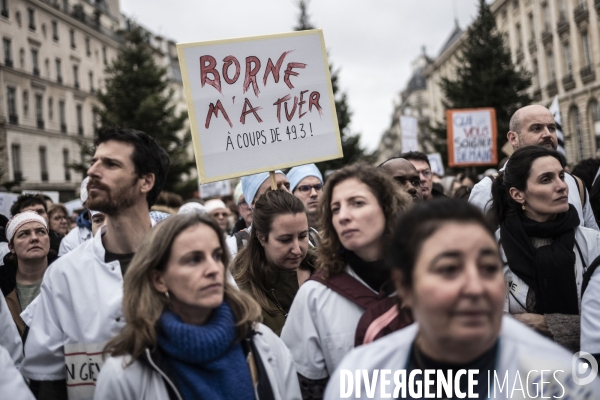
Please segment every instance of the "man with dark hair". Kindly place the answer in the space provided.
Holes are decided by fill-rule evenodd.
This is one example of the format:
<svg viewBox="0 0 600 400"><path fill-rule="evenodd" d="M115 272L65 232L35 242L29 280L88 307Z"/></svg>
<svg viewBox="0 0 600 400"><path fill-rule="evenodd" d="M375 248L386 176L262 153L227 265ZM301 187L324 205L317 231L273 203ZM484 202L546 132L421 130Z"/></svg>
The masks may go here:
<svg viewBox="0 0 600 400"><path fill-rule="evenodd" d="M131 260L153 223L149 215L149 209L156 201L165 181L170 162L165 151L147 134L139 131L115 128L101 132L95 143L96 149L87 173L89 177L87 207L107 215L108 223L93 239L85 242L55 262L45 275L38 300L30 311L31 317L24 317L30 328L21 372L27 378L36 381L31 387L37 398L67 398L67 393L74 398L93 398L95 379L103 362L101 355L104 344L125 326L121 308L123 277ZM90 372L86 374L72 373L83 369Z"/></svg>
<svg viewBox="0 0 600 400"><path fill-rule="evenodd" d="M408 161L399 157L395 157L387 160L380 164L377 168L382 170L383 172L392 177L402 190L408 193L413 199L413 203L418 203L422 201L422 191L421 189L419 175L415 167Z"/></svg>
<svg viewBox="0 0 600 400"><path fill-rule="evenodd" d="M45 219L49 227L49 223L47 209L47 203L45 197L40 194L23 194L18 197L16 202L11 206L10 210L11 216L12 216L25 211L34 211ZM58 254L61 242L64 237L65 236L51 229L49 230L50 248L51 250Z"/></svg>
<svg viewBox="0 0 600 400"><path fill-rule="evenodd" d="M445 195L437 190L433 186L433 174L431 170L431 166L427 155L424 153L416 151L402 153L401 157L412 163L418 171L420 178L420 184L422 191L423 200L426 201L432 200L439 197L445 197Z"/></svg>

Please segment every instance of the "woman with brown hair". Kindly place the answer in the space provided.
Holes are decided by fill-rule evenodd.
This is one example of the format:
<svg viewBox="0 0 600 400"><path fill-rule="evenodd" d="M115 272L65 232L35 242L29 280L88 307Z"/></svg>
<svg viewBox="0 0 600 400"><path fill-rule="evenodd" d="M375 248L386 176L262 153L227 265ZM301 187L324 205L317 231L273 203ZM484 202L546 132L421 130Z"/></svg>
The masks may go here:
<svg viewBox="0 0 600 400"><path fill-rule="evenodd" d="M359 330L361 317L371 311L370 304L376 305L381 301L385 301L394 290L390 280L389 270L383 265L383 250L386 239L390 237L396 216L404 211L411 202L411 198L400 190L391 177L366 164L354 164L335 172L326 183L319 206L321 233L322 237L317 262L317 273L300 288L293 303L281 336L291 352L299 374L304 398L319 398L328 379L347 352L351 350L357 341L361 344L376 339L375 334L367 341L367 334ZM388 311L396 311L397 298L392 298ZM402 323L411 323L411 319L407 316ZM368 305L364 300L370 300Z"/></svg>
<svg viewBox="0 0 600 400"><path fill-rule="evenodd" d="M309 277L314 270L315 254L308 252L309 228L304 204L298 198L286 191L276 190L267 192L256 201L253 213L253 223L249 240L245 247L239 252L233 263L234 277L240 289L249 293L259 304L262 310L263 322L279 336L283 327L293 300L299 288Z"/></svg>
<svg viewBox="0 0 600 400"><path fill-rule="evenodd" d="M104 350L113 356L106 360L98 379L95 394L96 399L265 399L298 399L300 395L296 374L289 352L281 341L271 330L260 323L260 308L248 295L236 289L224 278L229 260L222 232L212 218L195 212L171 217L156 226L145 239L132 261L124 278L123 311L126 323L121 333L107 344Z"/></svg>
<svg viewBox="0 0 600 400"><path fill-rule="evenodd" d="M66 208L61 204L52 204L48 209L48 213L49 228L54 231L55 231L64 236L69 232L69 226L68 213Z"/></svg>

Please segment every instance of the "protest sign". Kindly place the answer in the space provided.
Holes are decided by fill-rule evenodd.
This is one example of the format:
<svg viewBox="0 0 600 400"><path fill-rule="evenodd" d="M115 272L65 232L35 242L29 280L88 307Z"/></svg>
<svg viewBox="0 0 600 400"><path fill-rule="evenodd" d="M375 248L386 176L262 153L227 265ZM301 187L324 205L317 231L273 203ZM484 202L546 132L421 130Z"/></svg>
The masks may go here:
<svg viewBox="0 0 600 400"><path fill-rule="evenodd" d="M492 108L478 108L476 109L458 109L446 111L447 135L448 154L449 166L456 167L486 165L497 165L497 151L496 138L497 134L495 110Z"/></svg>
<svg viewBox="0 0 600 400"><path fill-rule="evenodd" d="M443 177L445 173L442 158L440 153L433 153L427 155L430 165L431 172L439 176L439 177Z"/></svg>
<svg viewBox="0 0 600 400"><path fill-rule="evenodd" d="M323 34L321 30L310 30L283 34L184 44L177 45L188 109L198 171L198 179L202 184L255 173L343 157Z"/></svg>
<svg viewBox="0 0 600 400"><path fill-rule="evenodd" d="M225 181L220 181L204 184L199 185L200 196L202 199L206 199L214 197L220 197L227 196L232 194L231 185L229 180L223 180Z"/></svg>
<svg viewBox="0 0 600 400"><path fill-rule="evenodd" d="M9 218L11 217L10 209L12 206L17 200L19 196L19 194L9 193L5 192L1 192L0 195L0 214L1 214Z"/></svg>
<svg viewBox="0 0 600 400"><path fill-rule="evenodd" d="M405 116L400 116L400 122L402 138L402 152L418 151L418 143L417 134L418 129L417 118Z"/></svg>

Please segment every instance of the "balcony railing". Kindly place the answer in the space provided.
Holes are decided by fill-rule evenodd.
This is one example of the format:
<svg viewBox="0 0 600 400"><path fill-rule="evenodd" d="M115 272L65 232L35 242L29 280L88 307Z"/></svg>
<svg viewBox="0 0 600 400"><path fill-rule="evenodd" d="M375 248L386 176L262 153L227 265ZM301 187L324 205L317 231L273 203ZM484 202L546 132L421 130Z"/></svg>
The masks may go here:
<svg viewBox="0 0 600 400"><path fill-rule="evenodd" d="M36 76L40 76L40 72L39 68L33 68L33 74Z"/></svg>
<svg viewBox="0 0 600 400"><path fill-rule="evenodd" d="M524 57L524 54L522 49L518 49L516 53L516 57L517 61L518 62L522 61Z"/></svg>
<svg viewBox="0 0 600 400"><path fill-rule="evenodd" d="M13 61L12 59L9 59L5 60L5 66L10 67L12 68L13 66Z"/></svg>
<svg viewBox="0 0 600 400"><path fill-rule="evenodd" d="M552 31L548 30L546 30L542 32L542 41L544 45L548 45L548 44L552 43L552 38L553 36Z"/></svg>
<svg viewBox="0 0 600 400"><path fill-rule="evenodd" d="M537 45L535 39L531 39L528 44L529 52L532 54L536 52L537 50Z"/></svg>
<svg viewBox="0 0 600 400"><path fill-rule="evenodd" d="M585 3L583 3L575 7L575 8L573 12L575 23L579 24L584 21L587 21L589 17L589 12Z"/></svg>
<svg viewBox="0 0 600 400"><path fill-rule="evenodd" d="M595 72L592 66L588 65L580 69L580 75L583 82L583 83L587 83L591 81L595 80Z"/></svg>
<svg viewBox="0 0 600 400"><path fill-rule="evenodd" d="M567 91L573 89L575 86L575 82L571 73L570 73L566 75L562 78L563 89L564 87L565 91Z"/></svg>
<svg viewBox="0 0 600 400"><path fill-rule="evenodd" d="M18 115L14 114L9 114L9 123L13 125L18 125Z"/></svg>
<svg viewBox="0 0 600 400"><path fill-rule="evenodd" d="M44 120L42 120L38 119L37 122L37 128L40 129L44 129L45 125Z"/></svg>
<svg viewBox="0 0 600 400"><path fill-rule="evenodd" d="M561 35L569 31L569 22L565 14L561 12L557 25L556 29L558 34Z"/></svg>

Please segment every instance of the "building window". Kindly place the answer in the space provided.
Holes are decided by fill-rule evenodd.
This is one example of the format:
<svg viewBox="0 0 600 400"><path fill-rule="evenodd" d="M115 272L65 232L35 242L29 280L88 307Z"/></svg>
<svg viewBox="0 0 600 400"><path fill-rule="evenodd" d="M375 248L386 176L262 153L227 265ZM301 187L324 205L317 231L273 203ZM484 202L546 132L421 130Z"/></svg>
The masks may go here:
<svg viewBox="0 0 600 400"><path fill-rule="evenodd" d="M40 168L41 174L41 181L46 183L49 179L48 175L47 158L47 152L46 147L42 146L40 147L39 148Z"/></svg>
<svg viewBox="0 0 600 400"><path fill-rule="evenodd" d="M11 67L13 66L11 46L11 40L7 38L3 38L4 61L4 65Z"/></svg>
<svg viewBox="0 0 600 400"><path fill-rule="evenodd" d="M57 21L52 20L52 26L53 40L55 41L59 41L58 25Z"/></svg>
<svg viewBox="0 0 600 400"><path fill-rule="evenodd" d="M534 17L532 13L531 12L528 16L529 21L530 35L530 40L533 41L535 40L535 32Z"/></svg>
<svg viewBox="0 0 600 400"><path fill-rule="evenodd" d="M24 69L25 59L25 52L23 48L21 48L19 52L19 56L20 68L23 69Z"/></svg>
<svg viewBox="0 0 600 400"><path fill-rule="evenodd" d="M74 87L78 89L79 87L78 67L77 65L73 65L73 71Z"/></svg>
<svg viewBox="0 0 600 400"><path fill-rule="evenodd" d="M547 55L548 77L549 81L553 81L556 79L555 72L555 68L553 54L552 52L548 52Z"/></svg>
<svg viewBox="0 0 600 400"><path fill-rule="evenodd" d="M589 107L589 111L591 115L592 130L594 134L596 146L596 150L600 149L600 106L597 100L593 99L590 103Z"/></svg>
<svg viewBox="0 0 600 400"><path fill-rule="evenodd" d="M61 67L61 59L57 58L55 61L56 70L57 80L58 83L62 83L63 81Z"/></svg>
<svg viewBox="0 0 600 400"><path fill-rule="evenodd" d="M41 75L40 74L38 59L38 50L36 49L31 49L31 53L33 70L33 74L37 76Z"/></svg>
<svg viewBox="0 0 600 400"><path fill-rule="evenodd" d="M40 129L44 129L43 108L43 98L42 94L37 94L36 92L35 97L36 115L37 127Z"/></svg>
<svg viewBox="0 0 600 400"><path fill-rule="evenodd" d="M29 106L29 102L28 91L23 91L23 112L24 116L28 116Z"/></svg>
<svg viewBox="0 0 600 400"><path fill-rule="evenodd" d="M584 142L583 132L580 115L577 106L572 106L569 114L570 118L571 126L571 131L575 133L576 137L576 146L577 144L576 152L577 150L576 159L577 161L584 158L584 153L585 149Z"/></svg>
<svg viewBox="0 0 600 400"><path fill-rule="evenodd" d="M93 93L95 92L94 86L94 82L93 77L94 79L93 73L91 70L88 75L89 77L90 92Z"/></svg>
<svg viewBox="0 0 600 400"><path fill-rule="evenodd" d="M534 78L534 83L536 84L535 89L540 89L541 87L540 77L538 64L537 60L534 60L533 63L533 69L532 74Z"/></svg>
<svg viewBox="0 0 600 400"><path fill-rule="evenodd" d="M71 46L74 50L76 47L75 35L75 31L74 29L70 29L70 38Z"/></svg>
<svg viewBox="0 0 600 400"><path fill-rule="evenodd" d="M67 182L71 181L71 175L69 167L69 150L67 149L63 149L63 163L65 175L65 181L67 181Z"/></svg>
<svg viewBox="0 0 600 400"><path fill-rule="evenodd" d="M94 110L92 111L92 115L93 129L94 137L97 137L98 129L98 113Z"/></svg>
<svg viewBox="0 0 600 400"><path fill-rule="evenodd" d="M85 38L86 54L87 56L91 56L92 52L91 51L90 39L87 37Z"/></svg>
<svg viewBox="0 0 600 400"><path fill-rule="evenodd" d="M584 64L586 67L592 65L592 61L591 48L589 40L589 36L587 32L582 34L582 41L584 60Z"/></svg>
<svg viewBox="0 0 600 400"><path fill-rule="evenodd" d="M107 55L107 51L105 46L102 47L102 51L103 61L104 65L106 65L108 64Z"/></svg>
<svg viewBox="0 0 600 400"><path fill-rule="evenodd" d="M23 178L22 173L21 162L21 158L20 145L16 144L12 144L11 149L12 160L13 174L13 179L16 181L21 181Z"/></svg>
<svg viewBox="0 0 600 400"><path fill-rule="evenodd" d="M65 133L67 132L66 117L66 109L64 100L59 100L59 112L60 126L61 132Z"/></svg>
<svg viewBox="0 0 600 400"><path fill-rule="evenodd" d="M35 17L35 12L32 8L28 8L28 13L29 29L34 30L36 30Z"/></svg>
<svg viewBox="0 0 600 400"><path fill-rule="evenodd" d="M82 105L80 104L79 103L76 107L77 119L78 129L78 133L79 135L83 135L84 134L83 119Z"/></svg>
<svg viewBox="0 0 600 400"><path fill-rule="evenodd" d="M9 13L7 3L8 0L0 0L0 15L1 15L6 18L10 17L9 16Z"/></svg>
<svg viewBox="0 0 600 400"><path fill-rule="evenodd" d="M544 31L546 32L550 32L551 30L551 20L550 11L547 3L542 4L542 11L544 27Z"/></svg>
<svg viewBox="0 0 600 400"><path fill-rule="evenodd" d="M522 49L522 31L521 26L522 25L518 24L516 26L516 33L517 49L520 50Z"/></svg>
<svg viewBox="0 0 600 400"><path fill-rule="evenodd" d="M568 42L563 43L563 49L565 64L566 74L571 76L572 72L572 59L571 55L570 46Z"/></svg>
<svg viewBox="0 0 600 400"><path fill-rule="evenodd" d="M45 65L45 70L46 76L49 80L50 78L50 74L49 59L46 58L44 63Z"/></svg>
<svg viewBox="0 0 600 400"><path fill-rule="evenodd" d="M7 87L7 107L9 118L9 123L14 124L18 124L17 106L16 101L16 89L12 87Z"/></svg>
<svg viewBox="0 0 600 400"><path fill-rule="evenodd" d="M48 102L48 115L50 122L53 118L53 98L51 97L49 97Z"/></svg>

